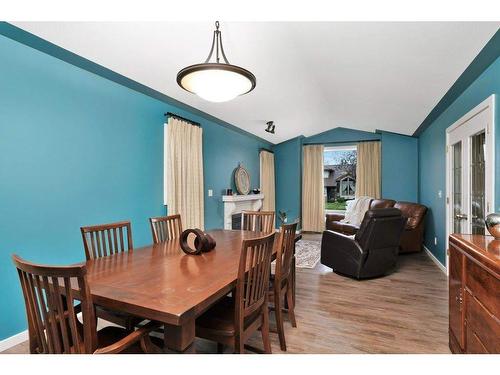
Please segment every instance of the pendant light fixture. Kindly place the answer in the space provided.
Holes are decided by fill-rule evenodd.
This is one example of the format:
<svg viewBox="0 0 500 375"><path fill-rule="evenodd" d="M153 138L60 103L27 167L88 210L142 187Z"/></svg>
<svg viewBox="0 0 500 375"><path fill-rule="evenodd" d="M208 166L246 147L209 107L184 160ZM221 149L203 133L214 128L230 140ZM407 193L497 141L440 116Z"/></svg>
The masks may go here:
<svg viewBox="0 0 500 375"><path fill-rule="evenodd" d="M207 101L216 102L223 102L228 101L252 91L256 85L256 78L251 72L241 67L230 64L225 55L222 44L221 33L219 30L219 22L215 21L216 30L214 31L212 45L208 57L204 63L197 64L189 66L181 70L177 75L177 83L184 89L199 96ZM215 62L210 62L214 53L215 48ZM219 53L220 53L224 62L220 62L220 58Z"/></svg>

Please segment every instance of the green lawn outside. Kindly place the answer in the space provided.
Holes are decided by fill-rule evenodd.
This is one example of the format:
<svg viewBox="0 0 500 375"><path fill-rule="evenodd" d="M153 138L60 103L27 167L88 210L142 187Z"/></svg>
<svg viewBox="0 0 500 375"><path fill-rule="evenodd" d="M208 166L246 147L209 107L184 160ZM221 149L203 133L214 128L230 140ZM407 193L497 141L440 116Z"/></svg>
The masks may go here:
<svg viewBox="0 0 500 375"><path fill-rule="evenodd" d="M345 210L346 208L346 202L339 202L335 201L337 202L325 202L325 209L328 210Z"/></svg>

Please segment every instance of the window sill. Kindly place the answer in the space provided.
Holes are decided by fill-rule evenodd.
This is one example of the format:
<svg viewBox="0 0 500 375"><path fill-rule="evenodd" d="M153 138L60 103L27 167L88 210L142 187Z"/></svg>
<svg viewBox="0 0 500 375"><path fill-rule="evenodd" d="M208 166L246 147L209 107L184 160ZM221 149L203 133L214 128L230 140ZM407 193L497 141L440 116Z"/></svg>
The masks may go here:
<svg viewBox="0 0 500 375"><path fill-rule="evenodd" d="M332 213L337 214L345 214L346 210L339 210L325 209L325 213L328 214Z"/></svg>

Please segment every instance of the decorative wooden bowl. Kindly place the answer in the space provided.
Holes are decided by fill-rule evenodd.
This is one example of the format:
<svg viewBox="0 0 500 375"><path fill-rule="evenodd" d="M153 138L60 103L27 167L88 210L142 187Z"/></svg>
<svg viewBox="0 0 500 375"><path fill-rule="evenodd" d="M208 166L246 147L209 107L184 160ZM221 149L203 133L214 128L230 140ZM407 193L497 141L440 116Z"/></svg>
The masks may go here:
<svg viewBox="0 0 500 375"><path fill-rule="evenodd" d="M215 240L211 236L199 229L195 228L196 229L188 229L183 231L180 237L180 244L181 248L186 254L193 255L198 255L203 252L207 252L212 250L215 248L216 244ZM195 235L194 245L194 249L191 248L188 243L188 238L191 233Z"/></svg>

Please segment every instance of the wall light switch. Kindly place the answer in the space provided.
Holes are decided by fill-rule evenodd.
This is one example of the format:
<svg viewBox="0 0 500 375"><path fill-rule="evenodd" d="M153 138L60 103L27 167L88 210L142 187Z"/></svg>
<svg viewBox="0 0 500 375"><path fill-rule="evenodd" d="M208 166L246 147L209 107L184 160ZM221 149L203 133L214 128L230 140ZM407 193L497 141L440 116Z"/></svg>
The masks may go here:
<svg viewBox="0 0 500 375"><path fill-rule="evenodd" d="M438 193L438 197L441 198L442 198L442 190L439 190Z"/></svg>
<svg viewBox="0 0 500 375"><path fill-rule="evenodd" d="M208 189L208 196L211 197L213 196L213 190L212 189Z"/></svg>

